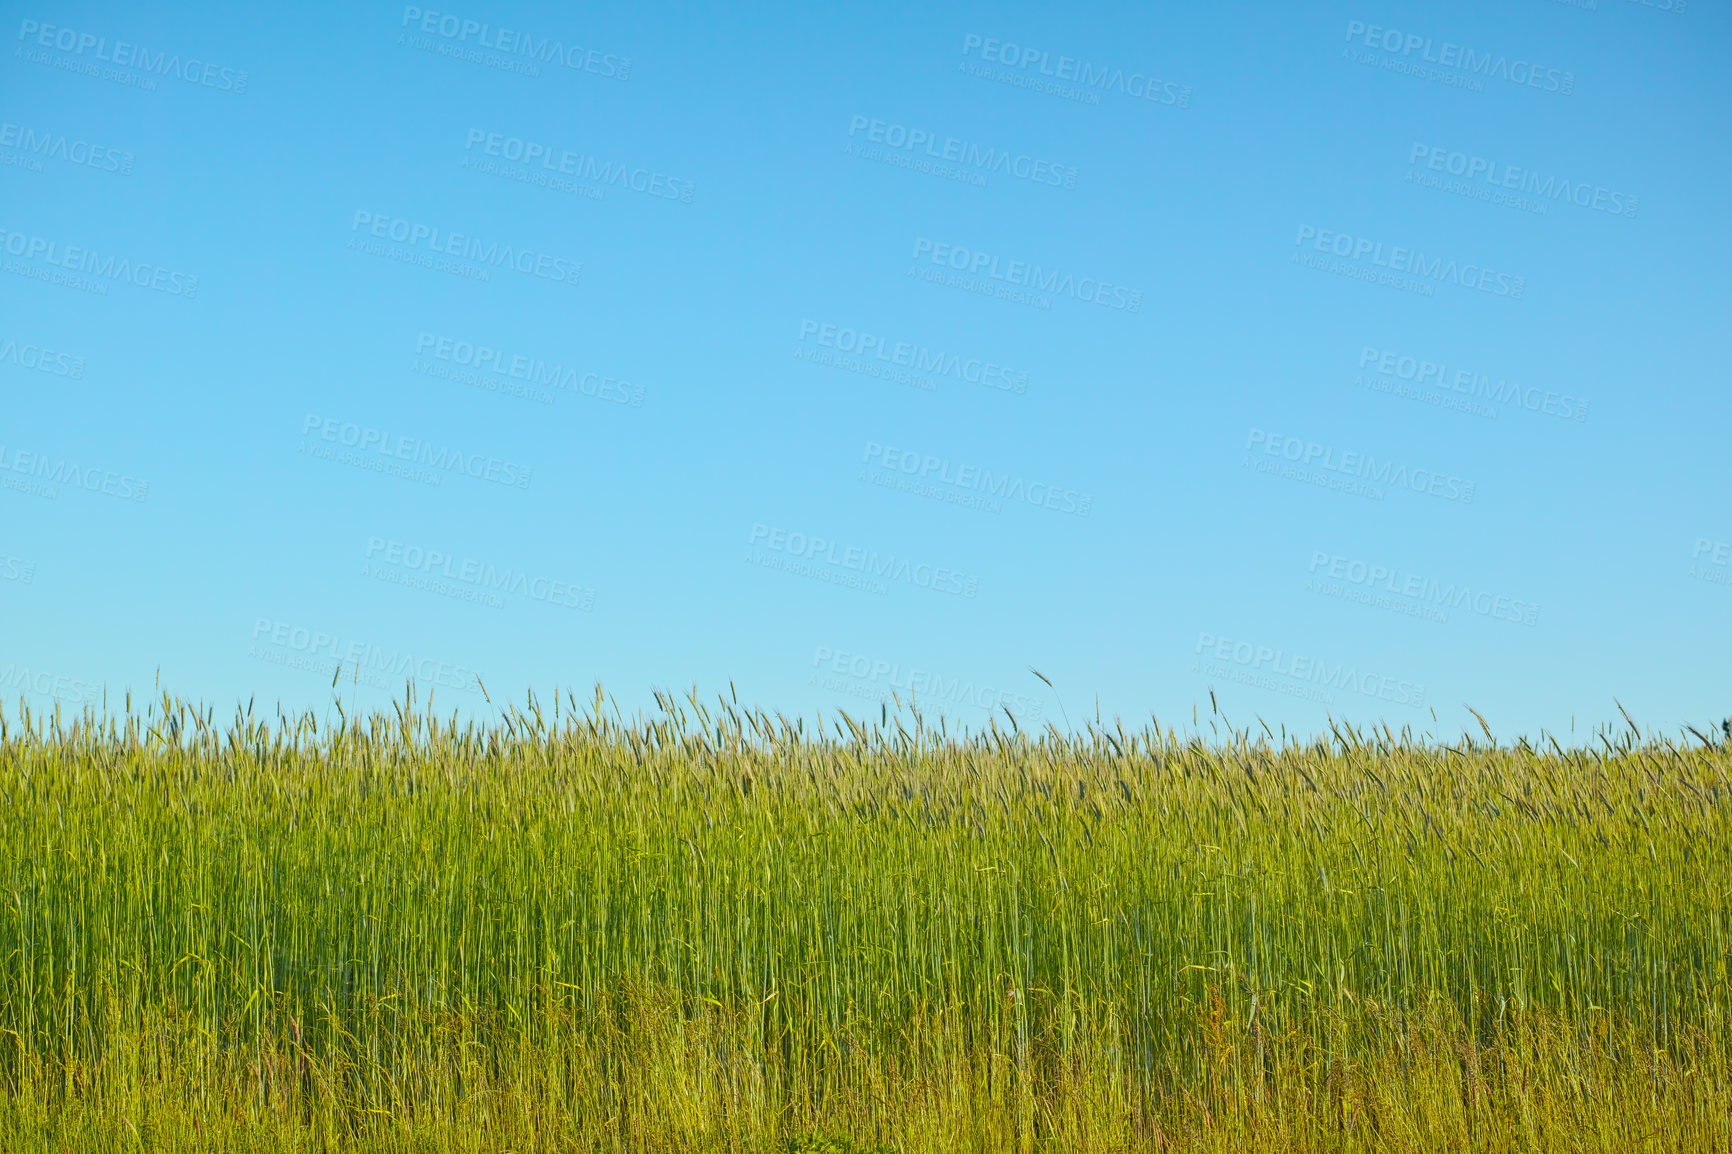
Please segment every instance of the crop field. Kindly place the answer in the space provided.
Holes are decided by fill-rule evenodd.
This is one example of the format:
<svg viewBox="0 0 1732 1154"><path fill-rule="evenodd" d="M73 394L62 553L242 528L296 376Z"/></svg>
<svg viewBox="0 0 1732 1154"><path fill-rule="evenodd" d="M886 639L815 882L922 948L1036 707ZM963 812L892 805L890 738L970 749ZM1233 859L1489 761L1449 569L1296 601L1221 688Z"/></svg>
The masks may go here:
<svg viewBox="0 0 1732 1154"><path fill-rule="evenodd" d="M1304 740L1203 721L1189 732L1105 723L1035 735L1005 723L963 736L906 712L802 724L694 696L628 720L597 695L523 701L484 725L440 718L408 696L392 713L223 717L168 697L106 718L16 717L0 739L0 1147L6 1150L881 1151L1725 1150L1732 1145L1732 931L1731 748L1694 732L1662 738L1623 723L1562 744L1335 728Z"/></svg>

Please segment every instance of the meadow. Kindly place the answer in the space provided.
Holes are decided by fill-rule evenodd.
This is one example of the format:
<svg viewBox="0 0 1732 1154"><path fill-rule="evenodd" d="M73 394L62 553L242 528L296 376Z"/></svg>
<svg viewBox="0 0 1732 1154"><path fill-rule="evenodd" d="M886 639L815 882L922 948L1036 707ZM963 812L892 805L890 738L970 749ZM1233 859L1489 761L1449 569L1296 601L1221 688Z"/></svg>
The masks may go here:
<svg viewBox="0 0 1732 1154"><path fill-rule="evenodd" d="M627 720L600 695L513 704L484 725L439 717L409 694L390 713L227 717L169 697L104 716L14 716L0 736L0 1150L640 1151L1725 1150L1732 1146L1732 1037L1729 1033L1732 747L1698 733L1659 737L1622 722L1573 741L1497 742L1488 729L1449 741L1339 726L1304 740L1203 717L1188 730L1104 723L1030 734L1008 719L964 735L905 710L808 724L694 696Z"/></svg>

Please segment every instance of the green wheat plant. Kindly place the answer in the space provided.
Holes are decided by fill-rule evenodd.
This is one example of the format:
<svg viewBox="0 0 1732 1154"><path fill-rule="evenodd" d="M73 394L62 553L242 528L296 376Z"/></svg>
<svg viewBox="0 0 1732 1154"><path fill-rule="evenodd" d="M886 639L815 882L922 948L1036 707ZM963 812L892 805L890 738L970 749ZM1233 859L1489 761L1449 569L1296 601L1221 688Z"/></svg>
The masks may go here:
<svg viewBox="0 0 1732 1154"><path fill-rule="evenodd" d="M526 700L485 723L440 717L410 694L386 713L227 718L170 697L111 716L19 713L0 734L0 1147L7 1150L588 1151L1671 1150L1731 1147L1732 750L1694 734L1676 740L1606 727L1582 745L1496 743L1489 730L1451 742L1339 725L1313 740L1101 724L1034 735L1007 721L961 735L908 710L810 725L694 695L628 721L600 694Z"/></svg>

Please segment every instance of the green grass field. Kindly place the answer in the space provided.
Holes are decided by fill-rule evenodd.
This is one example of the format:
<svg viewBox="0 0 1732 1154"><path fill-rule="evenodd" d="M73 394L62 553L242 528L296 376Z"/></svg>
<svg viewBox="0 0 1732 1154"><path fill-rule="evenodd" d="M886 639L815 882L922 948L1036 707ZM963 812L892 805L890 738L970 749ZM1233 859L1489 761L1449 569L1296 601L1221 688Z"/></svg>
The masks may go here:
<svg viewBox="0 0 1732 1154"><path fill-rule="evenodd" d="M1202 738L1096 724L1074 738L999 728L962 739L903 713L811 731L722 703L682 702L639 721L572 697L510 708L491 727L457 726L414 705L329 726L310 717L219 719L168 698L113 720L15 720L0 741L0 1146L7 1150L843 1151L1394 1150L1726 1150L1732 1143L1730 748L1608 729L1573 747L1495 744L1486 733L1448 744L1345 728L1304 743L1227 730Z"/></svg>

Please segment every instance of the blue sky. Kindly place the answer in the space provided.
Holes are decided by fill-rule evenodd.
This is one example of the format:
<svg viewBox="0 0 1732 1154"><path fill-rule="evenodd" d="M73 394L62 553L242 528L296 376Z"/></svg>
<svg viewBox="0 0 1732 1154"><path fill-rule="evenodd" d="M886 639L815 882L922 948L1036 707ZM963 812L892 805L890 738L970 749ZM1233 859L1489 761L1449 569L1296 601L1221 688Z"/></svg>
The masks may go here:
<svg viewBox="0 0 1732 1154"><path fill-rule="evenodd" d="M1629 712L1667 731L1727 716L1732 591L1725 372L1728 19L1721 4L1412 3L1032 6L488 5L459 7L8 5L0 101L0 695L39 708L164 687L226 708L248 699L325 709L338 663L345 699L382 705L411 677L443 707L486 712L475 675L496 699L604 684L628 710L692 685L786 713L874 712L892 692L971 727L1004 710L1040 726L1102 715L1183 723L1212 690L1231 721L1315 732L1327 716L1453 735L1477 708L1502 733L1565 732Z"/></svg>

